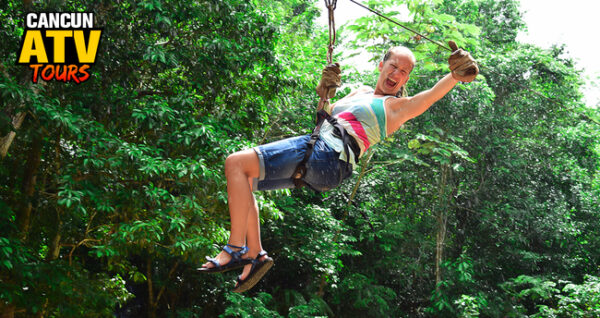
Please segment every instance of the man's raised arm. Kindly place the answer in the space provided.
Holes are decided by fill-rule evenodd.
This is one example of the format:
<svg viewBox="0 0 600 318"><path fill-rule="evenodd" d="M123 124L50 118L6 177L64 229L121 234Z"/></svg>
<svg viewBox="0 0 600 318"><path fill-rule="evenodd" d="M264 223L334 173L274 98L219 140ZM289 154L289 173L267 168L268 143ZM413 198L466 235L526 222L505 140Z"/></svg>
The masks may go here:
<svg viewBox="0 0 600 318"><path fill-rule="evenodd" d="M459 81L466 82L470 82L474 80L478 73L478 68L476 63L469 53L461 49L457 48L454 42L450 41L450 46L454 50L448 60L450 68L452 72L444 77L430 89L421 92L411 97L400 98L394 99L389 101L388 109L391 113L387 115L389 119L388 128L394 131L400 127L403 123L422 114L437 101L446 95Z"/></svg>

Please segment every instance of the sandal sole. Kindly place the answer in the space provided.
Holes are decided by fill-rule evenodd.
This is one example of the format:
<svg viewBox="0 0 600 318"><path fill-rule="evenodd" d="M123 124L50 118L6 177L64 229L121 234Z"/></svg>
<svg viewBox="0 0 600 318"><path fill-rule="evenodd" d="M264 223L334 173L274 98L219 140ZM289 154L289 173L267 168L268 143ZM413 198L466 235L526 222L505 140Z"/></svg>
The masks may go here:
<svg viewBox="0 0 600 318"><path fill-rule="evenodd" d="M261 267L256 270L252 276L246 278L246 280L239 286L234 289L233 292L240 293L244 292L254 287L264 276L270 269L274 265L273 259L269 258L263 262Z"/></svg>
<svg viewBox="0 0 600 318"><path fill-rule="evenodd" d="M233 266L224 268L216 269L216 267L209 268L205 268L201 267L196 269L198 272L205 273L222 273L241 268L249 264L251 264L251 259L250 261Z"/></svg>

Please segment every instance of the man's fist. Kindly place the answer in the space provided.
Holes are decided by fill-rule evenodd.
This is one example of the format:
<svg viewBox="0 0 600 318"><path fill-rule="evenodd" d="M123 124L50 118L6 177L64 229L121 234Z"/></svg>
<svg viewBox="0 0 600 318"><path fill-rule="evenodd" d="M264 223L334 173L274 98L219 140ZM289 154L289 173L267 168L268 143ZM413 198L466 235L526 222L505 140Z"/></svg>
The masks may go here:
<svg viewBox="0 0 600 318"><path fill-rule="evenodd" d="M452 53L448 59L449 67L452 72L453 78L459 81L465 82L469 82L473 81L478 74L479 70L476 62L469 53L461 49L459 49L454 41L448 41L449 45L452 50Z"/></svg>
<svg viewBox="0 0 600 318"><path fill-rule="evenodd" d="M325 99L329 99L335 96L336 88L341 86L341 71L339 63L328 64L323 70L322 73L322 77L316 89L318 95Z"/></svg>

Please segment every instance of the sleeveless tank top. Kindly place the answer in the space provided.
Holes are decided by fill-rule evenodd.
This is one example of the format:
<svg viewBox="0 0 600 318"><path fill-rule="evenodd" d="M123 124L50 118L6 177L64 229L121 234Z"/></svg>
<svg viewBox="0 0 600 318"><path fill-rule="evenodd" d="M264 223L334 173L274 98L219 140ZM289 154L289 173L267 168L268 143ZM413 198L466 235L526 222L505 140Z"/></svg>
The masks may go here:
<svg viewBox="0 0 600 318"><path fill-rule="evenodd" d="M387 135L387 121L384 104L385 100L393 96L373 97L373 91L357 94L345 100L338 101L331 114L346 131L350 135L355 139L360 149L359 158L365 153L368 148L384 139ZM347 156L343 149L343 144L342 140L333 134L333 126L326 121L321 126L320 138L328 145L336 151L340 153L340 159L346 162ZM355 165L355 154L349 150L350 162Z"/></svg>

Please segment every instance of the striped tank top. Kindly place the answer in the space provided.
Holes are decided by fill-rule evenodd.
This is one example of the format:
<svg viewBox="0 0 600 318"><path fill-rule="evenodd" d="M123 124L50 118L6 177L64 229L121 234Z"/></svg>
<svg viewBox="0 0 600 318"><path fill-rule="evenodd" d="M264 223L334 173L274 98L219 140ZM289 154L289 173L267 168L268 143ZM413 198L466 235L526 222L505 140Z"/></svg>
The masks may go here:
<svg viewBox="0 0 600 318"><path fill-rule="evenodd" d="M368 148L384 139L387 135L387 123L384 103L386 99L393 96L373 97L373 91L363 93L359 93L345 100L341 100L337 102L331 114L346 131L350 135L355 139L360 149L359 158L365 153ZM320 138L328 145L338 152L340 152L340 159L346 162L347 156L343 149L343 144L342 140L333 134L333 126L326 121L321 126ZM350 162L355 166L355 154L350 150Z"/></svg>

